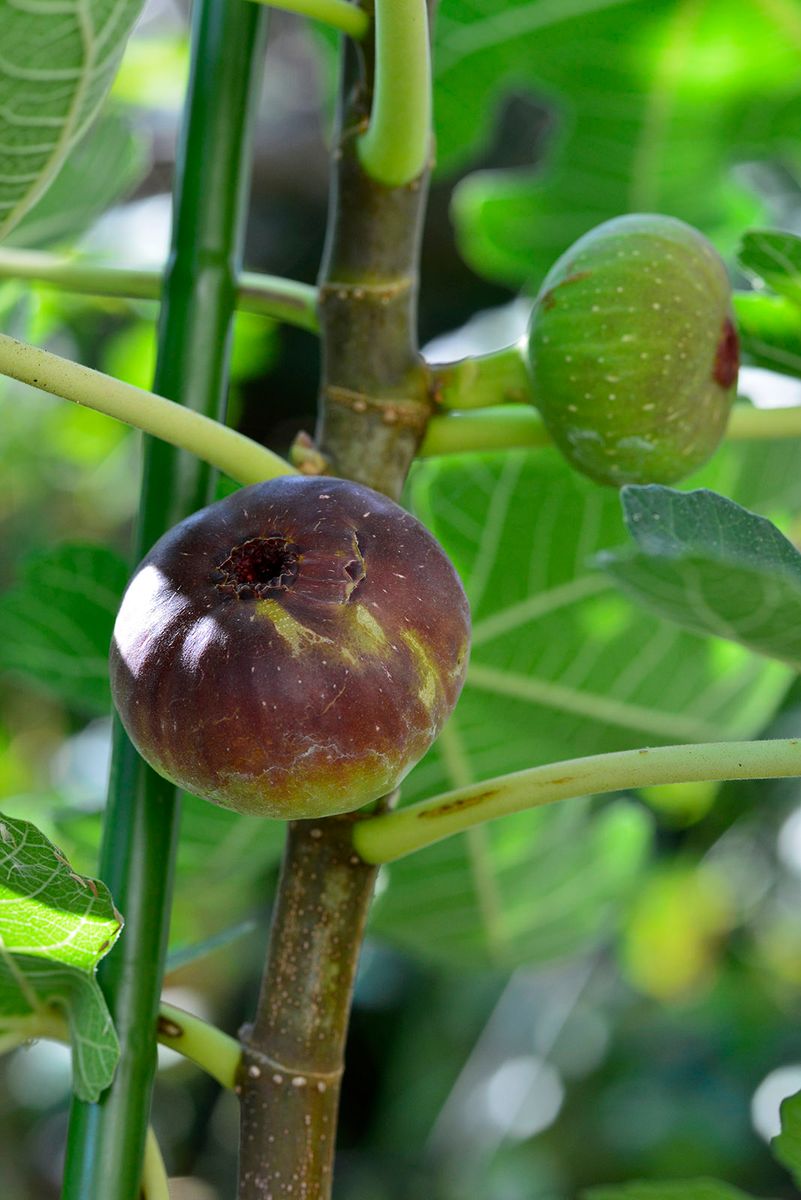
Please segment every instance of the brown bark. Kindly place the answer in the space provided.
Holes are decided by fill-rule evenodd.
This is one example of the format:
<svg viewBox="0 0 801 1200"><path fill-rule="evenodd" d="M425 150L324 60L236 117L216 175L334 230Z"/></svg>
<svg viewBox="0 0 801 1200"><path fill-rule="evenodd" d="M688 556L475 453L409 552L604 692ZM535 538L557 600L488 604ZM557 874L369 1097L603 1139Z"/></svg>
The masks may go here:
<svg viewBox="0 0 801 1200"><path fill-rule="evenodd" d="M241 1093L240 1200L325 1200L330 1195L338 1102L349 1008L363 932L377 869L364 863L353 851L351 832L353 816L290 823L258 1012L252 1025L242 1030L243 1060L239 1088Z"/></svg>

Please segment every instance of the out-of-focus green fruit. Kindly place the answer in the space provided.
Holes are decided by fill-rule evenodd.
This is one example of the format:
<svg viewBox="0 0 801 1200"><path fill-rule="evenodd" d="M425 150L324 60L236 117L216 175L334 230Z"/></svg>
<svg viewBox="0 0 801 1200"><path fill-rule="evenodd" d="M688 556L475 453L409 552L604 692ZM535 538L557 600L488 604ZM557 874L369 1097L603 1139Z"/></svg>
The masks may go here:
<svg viewBox="0 0 801 1200"><path fill-rule="evenodd" d="M181 787L236 811L290 819L317 817L356 809L392 790L428 749L454 706L464 680L469 644L469 611L463 588L448 558L424 526L395 503L363 486L331 478L285 477L243 489L183 521L159 540L137 569L122 601L111 648L111 683L115 705L135 746L154 769Z"/></svg>
<svg viewBox="0 0 801 1200"><path fill-rule="evenodd" d="M733 321L729 280L719 255L703 236L682 221L662 215L633 214L606 222L579 239L556 263L543 282L531 317L528 352L535 401L553 439L574 466L597 481L617 486L626 483L672 483L691 473L711 456L723 435L736 388L739 343Z"/></svg>

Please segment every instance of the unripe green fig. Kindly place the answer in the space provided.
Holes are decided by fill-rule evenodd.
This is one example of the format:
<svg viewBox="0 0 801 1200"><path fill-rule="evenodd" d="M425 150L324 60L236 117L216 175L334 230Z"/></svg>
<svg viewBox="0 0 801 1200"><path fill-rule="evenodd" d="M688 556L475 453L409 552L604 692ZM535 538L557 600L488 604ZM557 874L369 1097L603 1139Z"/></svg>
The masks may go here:
<svg viewBox="0 0 801 1200"><path fill-rule="evenodd" d="M428 749L453 708L464 680L469 646L469 610L462 586L447 556L423 526L395 503L363 486L331 478L285 477L244 488L183 521L159 540L137 569L122 600L111 645L111 685L115 704L134 745L155 770L178 785L229 809L279 818L312 818L356 809L392 790Z"/></svg>
<svg viewBox="0 0 801 1200"><path fill-rule="evenodd" d="M634 214L607 221L580 238L555 264L542 284L531 318L528 351L534 398L551 436L574 467L599 482L616 486L628 483L672 483L691 473L710 457L723 435L735 393L738 367L738 340L733 320L729 282L722 260L704 237L682 221L662 215Z"/></svg>

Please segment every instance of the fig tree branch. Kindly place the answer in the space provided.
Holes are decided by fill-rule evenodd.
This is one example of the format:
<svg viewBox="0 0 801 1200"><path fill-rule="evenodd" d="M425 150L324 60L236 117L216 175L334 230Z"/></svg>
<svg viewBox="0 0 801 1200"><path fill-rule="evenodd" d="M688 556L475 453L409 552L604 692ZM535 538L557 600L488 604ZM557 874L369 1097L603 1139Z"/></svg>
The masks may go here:
<svg viewBox="0 0 801 1200"><path fill-rule="evenodd" d="M0 249L0 279L26 280L75 293L131 300L158 300L162 294L163 269L118 268L34 251ZM263 316L315 332L318 326L316 311L317 291L313 286L280 277L251 272L243 272L238 276L236 310Z"/></svg>
<svg viewBox="0 0 801 1200"><path fill-rule="evenodd" d="M190 453L227 474L236 481L245 484L296 472L287 462L259 444L213 419L182 405L46 351L0 334L0 373L49 393L109 415Z"/></svg>
<svg viewBox="0 0 801 1200"><path fill-rule="evenodd" d="M572 798L674 783L801 777L801 739L777 739L761 741L727 742L647 748L587 757L541 766L473 784L385 814L367 818L353 826L353 845L364 861L375 864L389 862L448 837L497 818Z"/></svg>

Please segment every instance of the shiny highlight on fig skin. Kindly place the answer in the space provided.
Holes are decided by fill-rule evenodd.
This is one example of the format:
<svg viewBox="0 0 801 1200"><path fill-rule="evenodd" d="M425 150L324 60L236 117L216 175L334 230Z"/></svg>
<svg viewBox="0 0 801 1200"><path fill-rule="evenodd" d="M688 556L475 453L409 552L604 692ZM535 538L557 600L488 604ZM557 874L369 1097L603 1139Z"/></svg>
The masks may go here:
<svg viewBox="0 0 801 1200"><path fill-rule="evenodd" d="M447 557L423 526L393 502L363 487L345 481L294 477L248 487L182 523L157 543L132 580L121 607L112 648L112 689L122 720L138 749L154 768L179 785L228 808L275 817L313 817L356 809L394 788L431 744L454 706L464 679L469 641L469 611L463 589Z"/></svg>

